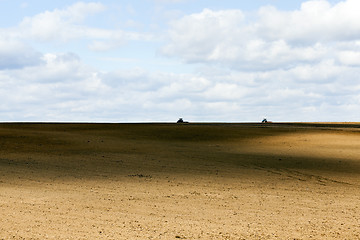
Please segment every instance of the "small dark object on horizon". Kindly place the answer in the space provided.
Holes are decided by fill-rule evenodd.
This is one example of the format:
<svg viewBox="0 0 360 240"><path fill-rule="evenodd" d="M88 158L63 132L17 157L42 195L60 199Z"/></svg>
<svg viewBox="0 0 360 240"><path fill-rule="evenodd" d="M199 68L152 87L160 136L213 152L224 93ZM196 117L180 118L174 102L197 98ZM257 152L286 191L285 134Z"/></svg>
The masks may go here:
<svg viewBox="0 0 360 240"><path fill-rule="evenodd" d="M188 122L183 120L183 118L179 118L179 121L178 119L177 124L188 123L190 122Z"/></svg>
<svg viewBox="0 0 360 240"><path fill-rule="evenodd" d="M261 123L264 124L272 123L272 121L269 121L265 118L264 118Z"/></svg>

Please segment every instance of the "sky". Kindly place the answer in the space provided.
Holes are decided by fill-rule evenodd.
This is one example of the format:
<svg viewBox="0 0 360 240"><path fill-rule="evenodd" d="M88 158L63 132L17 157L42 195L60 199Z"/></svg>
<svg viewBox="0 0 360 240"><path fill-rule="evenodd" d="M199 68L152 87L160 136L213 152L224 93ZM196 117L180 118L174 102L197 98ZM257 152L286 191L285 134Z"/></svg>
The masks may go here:
<svg viewBox="0 0 360 240"><path fill-rule="evenodd" d="M0 0L0 122L174 122L181 117L190 122L258 122L266 117L269 121L314 122L328 121L347 122L360 121L360 13L360 0L312 0L308 1L290 0L141 0L133 1L121 0L87 1L59 0L46 1L42 0Z"/></svg>

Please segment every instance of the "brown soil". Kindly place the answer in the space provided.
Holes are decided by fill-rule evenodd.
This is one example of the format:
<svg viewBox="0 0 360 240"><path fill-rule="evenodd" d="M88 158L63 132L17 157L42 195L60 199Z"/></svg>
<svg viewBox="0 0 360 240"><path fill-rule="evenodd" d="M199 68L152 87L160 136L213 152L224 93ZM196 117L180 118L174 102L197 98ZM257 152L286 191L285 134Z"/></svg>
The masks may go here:
<svg viewBox="0 0 360 240"><path fill-rule="evenodd" d="M0 124L0 239L312 239L360 239L360 125L354 124L189 124L182 125L168 124Z"/></svg>

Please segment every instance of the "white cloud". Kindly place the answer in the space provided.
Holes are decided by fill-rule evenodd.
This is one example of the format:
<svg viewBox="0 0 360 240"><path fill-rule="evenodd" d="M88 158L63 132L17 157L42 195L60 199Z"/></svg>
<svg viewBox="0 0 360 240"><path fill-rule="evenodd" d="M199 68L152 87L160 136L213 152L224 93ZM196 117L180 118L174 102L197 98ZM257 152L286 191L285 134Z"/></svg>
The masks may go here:
<svg viewBox="0 0 360 240"><path fill-rule="evenodd" d="M84 78L84 75L79 75L80 72L85 72L86 69L88 69L80 60L78 56L72 53L68 53L66 54L45 54L41 56L41 64L30 66L26 66L22 68L14 69L11 73L12 76L20 81L24 78L30 84L39 82L48 83L65 82L77 80Z"/></svg>
<svg viewBox="0 0 360 240"><path fill-rule="evenodd" d="M339 59L342 64L347 65L351 65L360 66L360 51L352 51L348 50L346 51L341 51L337 54L339 54Z"/></svg>
<svg viewBox="0 0 360 240"><path fill-rule="evenodd" d="M199 13L186 16L171 23L168 35L170 40L162 49L162 53L167 56L177 57L188 63L196 62L221 64L226 67L239 70L266 70L280 68L290 68L300 63L313 63L329 59L338 59L344 64L354 64L357 59L357 53L350 51L340 53L339 44L333 44L339 42L351 42L360 38L360 16L357 11L360 7L360 2L355 0L348 0L332 6L325 0L305 1L299 10L291 11L282 11L272 7L263 7L257 13L256 17L252 17L239 10L231 10L215 11L206 9Z"/></svg>
<svg viewBox="0 0 360 240"><path fill-rule="evenodd" d="M88 45L89 49L95 51L107 51L121 47L128 41L149 41L154 39L152 34L136 32L126 31L119 29L104 28L92 27L87 24L86 20L89 16L102 13L106 10L106 6L100 3L88 2L90 3L79 2L63 9L57 9L50 11L46 11L31 17L25 17L18 26L6 29L0 29L1 35L6 37L12 41L20 41L28 40L66 44L70 41L77 40L86 40L90 42Z"/></svg>
<svg viewBox="0 0 360 240"><path fill-rule="evenodd" d="M293 68L288 71L292 75L291 78L301 83L310 83L315 81L316 83L333 82L335 78L339 76L350 70L343 66L336 65L336 63L332 60L325 60L315 64L299 64Z"/></svg>
<svg viewBox="0 0 360 240"><path fill-rule="evenodd" d="M6 69L21 68L25 66L30 66L42 63L41 54L35 51L35 50L19 41L13 41L2 39L0 37L0 69Z"/></svg>
<svg viewBox="0 0 360 240"><path fill-rule="evenodd" d="M311 43L321 41L340 41L358 39L360 35L359 31L360 27L360 16L357 11L360 7L360 2L356 0L350 0L344 1L332 6L326 0L314 0L305 2L301 5L301 9L296 11L284 12L278 10L272 7L268 7L262 8L259 12L258 34L263 36L270 40L282 38L291 41L305 43L303 42Z"/></svg>
<svg viewBox="0 0 360 240"><path fill-rule="evenodd" d="M238 54L240 50L239 46L234 44L232 40L238 39L242 34L242 30L238 27L242 22L244 18L243 13L239 10L218 11L216 12L206 9L202 13L189 15L184 17L178 21L172 22L170 32L169 30L170 43L164 47L163 52L167 55L177 55L189 62L218 60L219 55L226 59L233 59ZM234 37L229 38L229 34Z"/></svg>
<svg viewBox="0 0 360 240"><path fill-rule="evenodd" d="M70 54L44 54L42 58L44 63L19 69L9 69L0 71L0 103L0 111L2 119L10 121L20 119L24 121L162 121L176 121L179 116L191 121L249 121L260 120L264 116L275 121L310 121L333 120L356 119L356 110L360 110L356 105L359 101L360 84L356 80L360 73L360 69L346 66L336 66L334 62L322 62L315 65L303 65L288 69L282 69L260 72L241 72L237 71L225 72L208 71L213 74L177 74L146 71L140 68L103 73L83 64L78 56ZM343 115L336 116L330 113L335 110ZM320 78L318 82L310 81L311 77ZM312 77L311 72L317 72Z"/></svg>
<svg viewBox="0 0 360 240"><path fill-rule="evenodd" d="M86 17L92 14L95 14L105 10L105 6L100 3L87 3L79 2L62 10L56 9L53 11L47 11L31 17L26 17L20 24L21 34L30 37L46 41L51 40L56 40L65 41L82 37L92 36L93 37L102 35L105 31L98 29L94 29L86 27L81 24Z"/></svg>

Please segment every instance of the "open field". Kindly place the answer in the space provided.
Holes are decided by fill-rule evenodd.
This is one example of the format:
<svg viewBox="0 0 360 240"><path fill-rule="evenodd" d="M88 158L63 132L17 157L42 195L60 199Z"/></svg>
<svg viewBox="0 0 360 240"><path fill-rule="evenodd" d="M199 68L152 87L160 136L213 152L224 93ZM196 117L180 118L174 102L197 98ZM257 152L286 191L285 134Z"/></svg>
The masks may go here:
<svg viewBox="0 0 360 240"><path fill-rule="evenodd" d="M303 124L167 124L15 124L0 124L0 239L360 239L360 124L311 123Z"/></svg>

